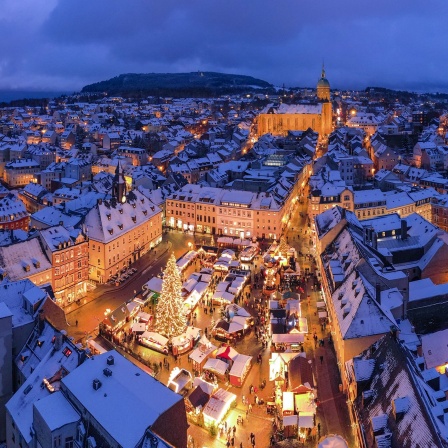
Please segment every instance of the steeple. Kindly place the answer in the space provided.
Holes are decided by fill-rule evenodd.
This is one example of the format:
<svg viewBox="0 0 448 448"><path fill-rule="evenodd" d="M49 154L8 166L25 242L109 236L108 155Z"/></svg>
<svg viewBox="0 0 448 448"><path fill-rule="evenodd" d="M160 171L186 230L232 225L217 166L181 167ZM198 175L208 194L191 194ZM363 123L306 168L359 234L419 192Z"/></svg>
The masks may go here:
<svg viewBox="0 0 448 448"><path fill-rule="evenodd" d="M112 185L112 197L116 199L120 204L126 200L126 182L124 176L123 170L121 166L120 161L118 161Z"/></svg>
<svg viewBox="0 0 448 448"><path fill-rule="evenodd" d="M324 62L323 61L322 66L321 78L326 78L325 70L324 66Z"/></svg>

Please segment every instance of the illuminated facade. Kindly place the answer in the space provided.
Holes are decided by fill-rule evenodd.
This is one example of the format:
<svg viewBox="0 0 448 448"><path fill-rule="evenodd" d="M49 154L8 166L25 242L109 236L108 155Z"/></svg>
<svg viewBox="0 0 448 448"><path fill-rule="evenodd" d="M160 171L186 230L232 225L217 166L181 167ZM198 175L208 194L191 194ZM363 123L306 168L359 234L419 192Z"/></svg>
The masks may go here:
<svg viewBox="0 0 448 448"><path fill-rule="evenodd" d="M128 267L144 254L161 242L162 236L162 210L138 191L134 190L125 195L123 200L122 191L119 192L123 203L114 198L109 201L101 201L86 215L85 224L89 239L89 279L102 283L121 270Z"/></svg>
<svg viewBox="0 0 448 448"><path fill-rule="evenodd" d="M275 135L286 135L289 130L294 131L304 131L310 128L319 133L321 136L330 134L332 130L332 105L330 99L330 85L325 75L325 71L323 67L321 77L317 84L317 104L298 104L292 105L282 104L279 106L268 106L258 117L258 136L268 133Z"/></svg>

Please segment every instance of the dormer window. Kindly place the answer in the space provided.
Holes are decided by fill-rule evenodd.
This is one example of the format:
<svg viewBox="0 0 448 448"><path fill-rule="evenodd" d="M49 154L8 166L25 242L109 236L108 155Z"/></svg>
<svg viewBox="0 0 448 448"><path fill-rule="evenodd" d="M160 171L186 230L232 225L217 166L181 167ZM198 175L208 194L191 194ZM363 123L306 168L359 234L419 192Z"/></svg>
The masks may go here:
<svg viewBox="0 0 448 448"><path fill-rule="evenodd" d="M111 236L113 234L113 230L114 229L110 228L108 230Z"/></svg>
<svg viewBox="0 0 448 448"><path fill-rule="evenodd" d="M131 217L133 222L136 223L136 216L133 216Z"/></svg>
<svg viewBox="0 0 448 448"><path fill-rule="evenodd" d="M134 203L133 202L132 206L135 210L136 207L136 204Z"/></svg>
<svg viewBox="0 0 448 448"><path fill-rule="evenodd" d="M123 214L123 210L124 209L120 208L118 209L120 214Z"/></svg>
<svg viewBox="0 0 448 448"><path fill-rule="evenodd" d="M123 230L123 224L119 223L121 224L118 224L118 228L121 230Z"/></svg>
<svg viewBox="0 0 448 448"><path fill-rule="evenodd" d="M108 220L110 221L111 219L111 214L107 213L109 214L106 215Z"/></svg>
<svg viewBox="0 0 448 448"><path fill-rule="evenodd" d="M144 210L142 211L145 216L147 216L147 210Z"/></svg>

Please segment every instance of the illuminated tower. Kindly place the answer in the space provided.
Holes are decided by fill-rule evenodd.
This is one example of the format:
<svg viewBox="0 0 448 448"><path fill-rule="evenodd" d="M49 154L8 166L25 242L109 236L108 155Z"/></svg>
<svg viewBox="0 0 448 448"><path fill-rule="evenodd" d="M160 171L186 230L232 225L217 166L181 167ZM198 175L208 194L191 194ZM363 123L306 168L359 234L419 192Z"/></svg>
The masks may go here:
<svg viewBox="0 0 448 448"><path fill-rule="evenodd" d="M320 132L322 136L330 134L332 131L332 107L330 95L330 86L329 82L326 78L325 69L323 64L322 69L321 77L317 83L317 95L318 101L322 102L321 128Z"/></svg>
<svg viewBox="0 0 448 448"><path fill-rule="evenodd" d="M326 78L326 76L324 66L322 66L322 70L321 77L318 81L317 86L317 98L322 101L330 101L330 86L329 82Z"/></svg>
<svg viewBox="0 0 448 448"><path fill-rule="evenodd" d="M119 161L116 168L112 186L112 195L118 202L122 203L126 201L126 183L123 171Z"/></svg>

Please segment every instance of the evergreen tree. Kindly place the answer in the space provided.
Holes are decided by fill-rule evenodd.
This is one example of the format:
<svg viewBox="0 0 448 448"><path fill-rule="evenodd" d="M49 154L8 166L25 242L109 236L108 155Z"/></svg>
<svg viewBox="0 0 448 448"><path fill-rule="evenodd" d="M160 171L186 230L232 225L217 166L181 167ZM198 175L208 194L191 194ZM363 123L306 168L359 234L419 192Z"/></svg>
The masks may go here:
<svg viewBox="0 0 448 448"><path fill-rule="evenodd" d="M156 313L156 331L170 339L183 333L186 328L186 318L183 312L183 299L181 294L182 286L181 276L178 268L176 264L176 260L173 253L168 260L164 273L161 294L159 298Z"/></svg>
<svg viewBox="0 0 448 448"><path fill-rule="evenodd" d="M285 258L287 257L287 253L289 249L289 245L287 244L286 239L284 235L282 235L280 239L279 245L278 248L278 252L281 256Z"/></svg>

